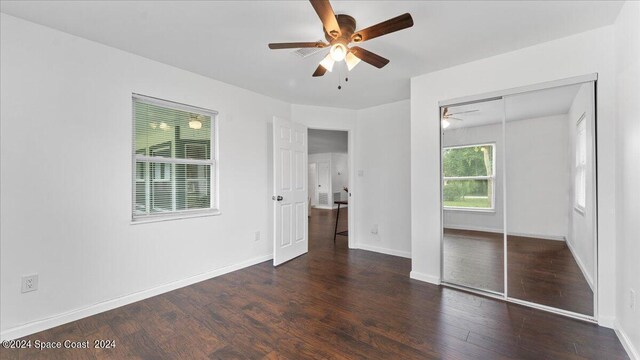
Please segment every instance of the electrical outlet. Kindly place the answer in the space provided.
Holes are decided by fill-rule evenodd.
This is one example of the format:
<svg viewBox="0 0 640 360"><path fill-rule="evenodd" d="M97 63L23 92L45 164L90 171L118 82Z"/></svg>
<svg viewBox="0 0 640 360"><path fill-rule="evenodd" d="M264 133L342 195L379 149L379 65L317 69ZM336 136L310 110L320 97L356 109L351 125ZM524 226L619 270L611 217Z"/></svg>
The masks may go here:
<svg viewBox="0 0 640 360"><path fill-rule="evenodd" d="M634 289L630 289L630 305L629 305L632 310L635 310L636 304L636 293Z"/></svg>
<svg viewBox="0 0 640 360"><path fill-rule="evenodd" d="M260 231L256 231L255 233L255 237L254 241L260 241L261 236L261 232Z"/></svg>
<svg viewBox="0 0 640 360"><path fill-rule="evenodd" d="M378 224L374 224L371 230L371 233L374 234L378 234Z"/></svg>
<svg viewBox="0 0 640 360"><path fill-rule="evenodd" d="M38 276L39 275L35 274L33 275L23 276L22 279L22 285L21 292L24 293L33 291L37 290L38 286Z"/></svg>

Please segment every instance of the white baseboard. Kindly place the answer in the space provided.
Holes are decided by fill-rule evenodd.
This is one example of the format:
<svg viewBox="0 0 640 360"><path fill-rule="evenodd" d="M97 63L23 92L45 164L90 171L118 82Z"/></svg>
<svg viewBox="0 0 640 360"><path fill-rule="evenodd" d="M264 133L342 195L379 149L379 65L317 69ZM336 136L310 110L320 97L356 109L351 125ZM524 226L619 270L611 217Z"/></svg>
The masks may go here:
<svg viewBox="0 0 640 360"><path fill-rule="evenodd" d="M624 348L631 360L640 360L640 352L635 347L628 337L626 333L617 320L614 323L614 330Z"/></svg>
<svg viewBox="0 0 640 360"><path fill-rule="evenodd" d="M570 241L566 241L566 243L572 254L576 262L584 276L586 280L592 291L594 291L593 280L586 267L581 259L577 254L571 242Z"/></svg>
<svg viewBox="0 0 640 360"><path fill-rule="evenodd" d="M506 234L513 236L517 236L533 238L537 238L546 240L561 241L566 241L566 238L564 236L550 235L546 235L526 233L514 232L509 232ZM494 233L503 233L503 229L484 228L485 227L469 226L445 225L445 228L457 230L461 230L476 231Z"/></svg>
<svg viewBox="0 0 640 360"><path fill-rule="evenodd" d="M333 210L337 209L338 206L336 205L316 205L311 207L315 209L329 210ZM348 205L340 205L340 208L343 209L348 207Z"/></svg>
<svg viewBox="0 0 640 360"><path fill-rule="evenodd" d="M437 276L430 275L422 273L415 271L411 271L410 274L410 278L413 279L437 285L440 285L440 278Z"/></svg>
<svg viewBox="0 0 640 360"><path fill-rule="evenodd" d="M366 244L362 244L360 243L356 245L356 248L369 251L381 253L389 255L397 256L411 259L411 254L410 252L398 250L379 247L373 246Z"/></svg>
<svg viewBox="0 0 640 360"><path fill-rule="evenodd" d="M180 288L213 278L222 275L272 259L273 255L269 254L200 274L145 290L78 309L73 310L47 318L31 322L5 330L0 333L0 341L15 339L29 335L61 325L139 301Z"/></svg>

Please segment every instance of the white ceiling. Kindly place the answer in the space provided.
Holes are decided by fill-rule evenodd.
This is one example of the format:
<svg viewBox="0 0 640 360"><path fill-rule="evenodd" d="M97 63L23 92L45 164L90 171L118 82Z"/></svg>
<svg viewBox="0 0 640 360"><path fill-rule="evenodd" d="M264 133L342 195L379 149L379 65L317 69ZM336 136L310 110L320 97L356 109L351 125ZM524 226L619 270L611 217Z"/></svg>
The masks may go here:
<svg viewBox="0 0 640 360"><path fill-rule="evenodd" d="M348 132L344 131L323 130L309 129L308 132L308 150L309 154L330 153L348 153Z"/></svg>
<svg viewBox="0 0 640 360"><path fill-rule="evenodd" d="M315 41L323 38L321 23L308 1L2 1L0 7L2 12L57 29L292 103L351 108L357 109L408 98L410 90L410 77L436 70L502 53L611 24L621 8L621 2L614 1L332 1L335 13L345 13L355 17L361 29L406 12L411 12L415 24L412 28L371 40L360 46L390 59L391 63L381 70L362 62L349 75L349 81L337 90L338 80L346 74L329 73L320 79L311 76L324 52L303 59L293 54L293 50L268 50L268 42Z"/></svg>
<svg viewBox="0 0 640 360"><path fill-rule="evenodd" d="M463 120L450 120L450 125L447 130L487 125L492 124L501 123L503 118L507 121L515 121L527 119L532 119L555 115L562 115L568 113L574 100L576 95L582 84L553 88L505 97L504 100L496 100L449 107L450 114L473 110L479 110L477 111L452 116Z"/></svg>

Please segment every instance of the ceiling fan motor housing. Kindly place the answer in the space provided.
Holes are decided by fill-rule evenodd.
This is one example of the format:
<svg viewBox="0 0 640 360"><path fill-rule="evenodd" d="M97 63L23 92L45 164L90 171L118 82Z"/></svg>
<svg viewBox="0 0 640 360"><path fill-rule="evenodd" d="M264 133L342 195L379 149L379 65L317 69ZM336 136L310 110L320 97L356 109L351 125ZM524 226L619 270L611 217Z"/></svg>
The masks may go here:
<svg viewBox="0 0 640 360"><path fill-rule="evenodd" d="M341 33L339 37L335 38L324 30L325 37L328 42L332 44L336 42L340 42L346 45L352 41L352 36L355 31L356 25L356 20L351 16L343 14L338 14L336 17Z"/></svg>

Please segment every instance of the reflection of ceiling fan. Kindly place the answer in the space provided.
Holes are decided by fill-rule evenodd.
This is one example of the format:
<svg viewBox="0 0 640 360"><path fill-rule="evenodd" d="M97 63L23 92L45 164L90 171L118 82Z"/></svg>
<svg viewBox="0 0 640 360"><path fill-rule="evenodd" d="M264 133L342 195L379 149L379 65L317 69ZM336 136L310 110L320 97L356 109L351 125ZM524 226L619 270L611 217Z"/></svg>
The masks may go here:
<svg viewBox="0 0 640 360"><path fill-rule="evenodd" d="M449 128L450 124L449 120L451 119L459 121L463 121L465 120L457 117L454 117L454 115L458 115L476 112L480 111L477 109L470 110L457 112L453 113L449 113L449 108L445 107L442 114L442 121L441 119L442 128L444 129Z"/></svg>
<svg viewBox="0 0 640 360"><path fill-rule="evenodd" d="M320 63L313 75L315 77L324 75L327 70L331 72L335 62L345 60L349 72L362 60L378 68L384 67L390 60L357 46L349 47L350 42L359 43L413 26L413 19L409 13L404 14L356 32L356 22L353 17L343 14L335 15L329 0L310 0L311 4L323 23L325 37L329 43L321 42L269 43L269 49L303 48L321 48L330 47L329 53Z"/></svg>

